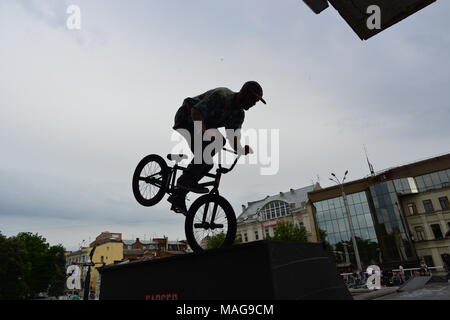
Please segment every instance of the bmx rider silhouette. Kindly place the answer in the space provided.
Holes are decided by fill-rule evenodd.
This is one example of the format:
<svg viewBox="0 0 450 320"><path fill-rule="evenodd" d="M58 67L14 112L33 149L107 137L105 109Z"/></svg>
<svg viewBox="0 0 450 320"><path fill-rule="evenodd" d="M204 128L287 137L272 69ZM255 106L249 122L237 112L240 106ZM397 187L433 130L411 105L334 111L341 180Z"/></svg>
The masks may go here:
<svg viewBox="0 0 450 320"><path fill-rule="evenodd" d="M249 81L244 84L239 92L234 92L227 88L221 87L210 90L198 96L185 99L175 115L175 121L173 129L180 133L186 140L194 156L194 157L182 175L178 178L175 193L167 199L172 205L171 210L186 215L187 211L185 202L186 196L189 192L200 193L208 193L208 189L199 185L199 181L213 168L213 164L205 162L205 159L197 159L194 149L195 135L202 134L209 129L217 129L223 127L228 130L231 129L238 133L242 126L245 116L245 112L252 108L259 101L266 103L263 97L263 91L261 86L255 81ZM231 137L227 136L230 144L236 153L246 155L253 152L248 145L241 147L239 134L236 134ZM202 156L206 147L215 141L204 141L201 138L202 144L201 148ZM212 159L217 149L213 148L211 154ZM222 135L222 147L227 142ZM200 122L200 126L194 124ZM201 129L196 132L197 128Z"/></svg>

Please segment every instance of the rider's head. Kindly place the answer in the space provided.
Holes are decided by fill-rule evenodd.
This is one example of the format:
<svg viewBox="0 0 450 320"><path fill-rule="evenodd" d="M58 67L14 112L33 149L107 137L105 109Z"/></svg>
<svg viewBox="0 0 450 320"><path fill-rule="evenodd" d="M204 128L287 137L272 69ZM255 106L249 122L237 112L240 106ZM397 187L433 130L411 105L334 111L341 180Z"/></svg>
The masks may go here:
<svg viewBox="0 0 450 320"><path fill-rule="evenodd" d="M247 81L243 86L238 94L238 98L240 105L244 110L248 110L256 104L256 102L260 101L266 104L266 101L262 98L263 96L263 90L261 86L255 81Z"/></svg>

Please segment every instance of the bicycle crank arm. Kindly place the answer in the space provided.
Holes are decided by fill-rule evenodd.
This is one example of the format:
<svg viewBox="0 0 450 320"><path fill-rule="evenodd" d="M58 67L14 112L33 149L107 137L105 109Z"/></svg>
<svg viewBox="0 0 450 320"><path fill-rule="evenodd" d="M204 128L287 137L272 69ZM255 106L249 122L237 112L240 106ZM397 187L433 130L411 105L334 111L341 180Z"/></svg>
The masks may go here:
<svg viewBox="0 0 450 320"><path fill-rule="evenodd" d="M206 223L200 223L194 224L194 228L199 229L204 229L208 230L209 229L213 229L211 230L222 228L224 227L223 224L219 224L204 222Z"/></svg>
<svg viewBox="0 0 450 320"><path fill-rule="evenodd" d="M194 224L194 228L199 229L206 229L206 230L210 229L210 224L206 222L202 223L198 223Z"/></svg>
<svg viewBox="0 0 450 320"><path fill-rule="evenodd" d="M210 227L212 230L222 228L225 226L222 224L218 224L212 223L211 222Z"/></svg>

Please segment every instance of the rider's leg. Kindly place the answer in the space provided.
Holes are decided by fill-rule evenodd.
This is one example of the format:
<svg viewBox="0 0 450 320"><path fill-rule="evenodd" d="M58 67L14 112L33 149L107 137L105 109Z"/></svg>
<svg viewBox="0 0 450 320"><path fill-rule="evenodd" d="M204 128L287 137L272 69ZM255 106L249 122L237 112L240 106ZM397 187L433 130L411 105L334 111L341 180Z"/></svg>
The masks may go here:
<svg viewBox="0 0 450 320"><path fill-rule="evenodd" d="M198 185L198 182L210 172L214 165L212 160L216 153L220 151L226 143L225 139L217 130L217 144L215 140L207 141L202 141L202 151L200 159L196 158L195 151L193 147L193 141L191 144L191 150L194 154L194 158L188 166L182 175L178 180L178 185L181 187L187 186L186 190L187 189L195 192L202 193L209 190L206 188L204 188ZM205 149L215 142L215 145L211 148L211 152L209 155L205 154Z"/></svg>
<svg viewBox="0 0 450 320"><path fill-rule="evenodd" d="M183 131L182 135L186 140L194 156L191 162L183 172L177 181L177 187L184 191L186 190L195 192L200 193L207 193L209 189L198 186L198 182L203 176L203 161L202 156L204 148L205 147L201 138L194 135L194 125L190 125ZM201 150L201 154L195 154L195 141L202 141ZM180 197L184 194L180 191ZM187 193L186 191L184 195Z"/></svg>
<svg viewBox="0 0 450 320"><path fill-rule="evenodd" d="M180 187L176 189L174 195L168 199L175 207L179 208L181 212L186 212L185 197L191 191L199 193L204 193L209 191L208 189L198 185L198 183L213 167L213 163L206 163L203 158L203 153L206 147L215 141L202 141L202 159L196 163L195 157L177 181L177 186ZM186 139L193 154L195 155L194 142L194 130L193 126L179 133ZM211 152L211 158L225 145L226 141L224 137L220 135L219 141L222 140L222 145L218 148L213 148Z"/></svg>
<svg viewBox="0 0 450 320"><path fill-rule="evenodd" d="M185 201L186 195L191 191L202 192L206 192L209 190L205 188L202 190L196 190L193 186L198 183L199 177L198 168L195 164L193 159L192 161L177 180L177 186L172 196L168 197L168 201L173 204L171 209L177 212L181 213L186 214L187 211ZM179 133L184 137L188 144L193 154L194 154L194 129L193 125L187 125L182 128L175 130Z"/></svg>

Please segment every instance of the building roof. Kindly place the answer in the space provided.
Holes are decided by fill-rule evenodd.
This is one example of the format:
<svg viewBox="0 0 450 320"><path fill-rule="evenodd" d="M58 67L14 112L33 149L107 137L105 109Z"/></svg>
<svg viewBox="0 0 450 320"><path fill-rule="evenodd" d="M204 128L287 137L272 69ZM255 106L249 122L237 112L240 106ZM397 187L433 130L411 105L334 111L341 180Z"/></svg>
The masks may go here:
<svg viewBox="0 0 450 320"><path fill-rule="evenodd" d="M153 241L147 240L140 240L139 238L139 242L144 245L154 244L157 245L158 243ZM122 242L126 245L132 245L137 242L136 241L136 240L122 240Z"/></svg>
<svg viewBox="0 0 450 320"><path fill-rule="evenodd" d="M171 245L186 245L186 243L181 241L168 241L168 244Z"/></svg>
<svg viewBox="0 0 450 320"><path fill-rule="evenodd" d="M450 168L450 153L441 155L410 163L378 171L375 175L356 180L350 181L343 184L345 188L345 193L350 194L364 191L371 186L385 181L418 176ZM324 200L334 198L341 196L341 191L339 185L333 185L331 186L309 192L309 198L313 203Z"/></svg>
<svg viewBox="0 0 450 320"><path fill-rule="evenodd" d="M268 203L272 202L277 200L286 202L290 204L295 204L295 208L303 208L305 204L308 200L308 192L314 191L315 185L311 185L309 186L297 189L290 189L290 191L285 192L281 192L275 195L269 196L257 201L249 202L248 203L243 212L239 215L238 220L242 221L246 218L256 214L257 210L261 208Z"/></svg>

